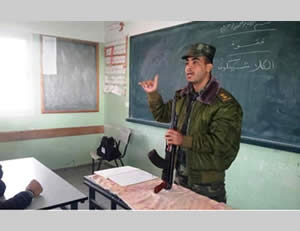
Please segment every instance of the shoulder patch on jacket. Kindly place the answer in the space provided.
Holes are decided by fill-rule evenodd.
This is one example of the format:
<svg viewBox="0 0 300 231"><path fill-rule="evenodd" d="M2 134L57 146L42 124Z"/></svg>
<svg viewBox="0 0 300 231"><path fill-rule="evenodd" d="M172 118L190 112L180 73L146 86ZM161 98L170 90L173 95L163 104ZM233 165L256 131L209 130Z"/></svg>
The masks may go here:
<svg viewBox="0 0 300 231"><path fill-rule="evenodd" d="M221 100L222 102L226 102L232 100L232 99L231 95L222 89L221 89L218 94L218 96Z"/></svg>

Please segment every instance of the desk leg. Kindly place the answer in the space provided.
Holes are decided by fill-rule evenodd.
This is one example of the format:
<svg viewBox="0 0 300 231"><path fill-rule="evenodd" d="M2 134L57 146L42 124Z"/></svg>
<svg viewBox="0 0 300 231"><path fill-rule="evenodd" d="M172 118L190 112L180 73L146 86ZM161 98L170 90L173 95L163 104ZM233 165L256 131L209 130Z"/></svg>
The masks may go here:
<svg viewBox="0 0 300 231"><path fill-rule="evenodd" d="M95 163L94 159L92 159L92 174L94 174L94 167Z"/></svg>
<svg viewBox="0 0 300 231"><path fill-rule="evenodd" d="M78 202L75 202L71 204L71 210L78 210Z"/></svg>
<svg viewBox="0 0 300 231"><path fill-rule="evenodd" d="M116 210L116 203L111 200L111 210Z"/></svg>
<svg viewBox="0 0 300 231"><path fill-rule="evenodd" d="M92 201L95 201L95 190L90 187L89 188L89 209L91 210L95 210L95 207Z"/></svg>

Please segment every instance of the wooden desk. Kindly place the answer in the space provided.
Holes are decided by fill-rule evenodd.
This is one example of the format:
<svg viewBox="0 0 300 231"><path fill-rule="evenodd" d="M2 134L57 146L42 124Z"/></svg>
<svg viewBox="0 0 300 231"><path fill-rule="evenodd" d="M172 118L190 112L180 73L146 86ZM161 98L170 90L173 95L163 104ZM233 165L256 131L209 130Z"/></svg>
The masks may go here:
<svg viewBox="0 0 300 231"><path fill-rule="evenodd" d="M116 204L125 209L144 210L208 210L231 209L228 205L212 200L205 196L200 195L184 187L174 184L173 185L171 190L163 190L156 195L153 191L154 187L161 183L161 179L159 178L136 184L125 186L121 186L110 180L96 174L84 177L84 182L89 188L89 209L105 209L96 201L95 196L96 192L99 193L111 201L111 209L116 209Z"/></svg>
<svg viewBox="0 0 300 231"><path fill-rule="evenodd" d="M5 183L7 187L4 196L7 200L12 197L21 191L24 191L26 187L32 179L38 180L41 184L43 188L43 191L39 197L34 198L31 204L27 209L51 209L59 207L65 208L63 207L69 205L71 209L78 209L78 202L83 202L88 199L87 196L82 193L73 186L44 165L40 162L34 158L23 158L21 159L17 159L2 161L0 161L3 171L3 177L2 179Z"/></svg>

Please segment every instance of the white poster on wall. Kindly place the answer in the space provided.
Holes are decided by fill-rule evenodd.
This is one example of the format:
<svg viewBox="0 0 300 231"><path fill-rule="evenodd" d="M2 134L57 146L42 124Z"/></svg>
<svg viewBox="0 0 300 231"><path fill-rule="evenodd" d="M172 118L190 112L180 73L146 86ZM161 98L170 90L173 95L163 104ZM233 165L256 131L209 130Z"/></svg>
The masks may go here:
<svg viewBox="0 0 300 231"><path fill-rule="evenodd" d="M106 22L105 25L105 45L104 49L105 63L105 70L104 93L110 93L115 94L121 96L125 96L127 88L126 79L127 57L127 44L128 36L126 31L126 27L124 22Z"/></svg>
<svg viewBox="0 0 300 231"><path fill-rule="evenodd" d="M57 65L56 61L57 57L56 42L56 37L42 36L42 46L43 50L42 55L43 55L42 59L43 61L42 66L43 74L46 75L56 75L57 73Z"/></svg>

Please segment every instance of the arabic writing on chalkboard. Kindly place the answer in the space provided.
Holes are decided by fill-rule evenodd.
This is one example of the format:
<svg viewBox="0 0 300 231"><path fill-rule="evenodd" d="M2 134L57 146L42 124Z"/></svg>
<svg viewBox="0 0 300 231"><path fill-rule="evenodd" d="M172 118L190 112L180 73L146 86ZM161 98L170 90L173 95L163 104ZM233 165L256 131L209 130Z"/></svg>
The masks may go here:
<svg viewBox="0 0 300 231"><path fill-rule="evenodd" d="M218 70L223 71L245 71L249 72L264 71L269 71L274 69L276 64L272 56L272 50L267 48L268 43L272 43L270 35L267 39L262 32L269 31L271 36L273 32L277 31L277 28L272 27L271 22L260 23L254 22L235 22L233 23L229 23L221 26L220 31L220 35L217 36L218 39L230 38L231 40L229 46L233 52L222 58L220 63L217 67ZM250 32L253 36L253 34L258 34L255 38L247 36ZM256 60L248 59L249 56L256 57ZM269 26L271 27L264 27Z"/></svg>
<svg viewBox="0 0 300 231"><path fill-rule="evenodd" d="M157 126L169 126L158 123L154 120L147 103L147 96L137 83L144 80L153 78L156 73L160 75L158 90L165 102L172 99L176 90L186 86L186 79L184 71L184 62L181 58L185 47L196 42L202 42L214 45L216 49L216 54L214 59L212 75L220 82L222 87L229 91L240 103L244 111L242 130L242 138L243 142L275 148L300 152L300 96L299 92L300 82L300 22L247 22L243 21L225 22L210 22L194 22L134 36L130 40L130 115L129 121L137 122Z"/></svg>

